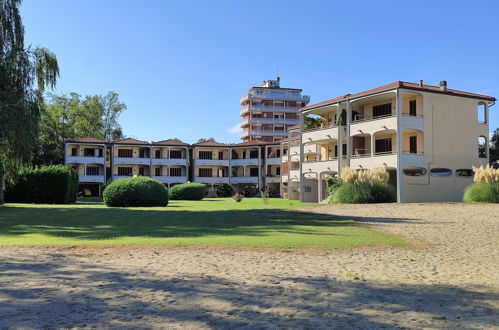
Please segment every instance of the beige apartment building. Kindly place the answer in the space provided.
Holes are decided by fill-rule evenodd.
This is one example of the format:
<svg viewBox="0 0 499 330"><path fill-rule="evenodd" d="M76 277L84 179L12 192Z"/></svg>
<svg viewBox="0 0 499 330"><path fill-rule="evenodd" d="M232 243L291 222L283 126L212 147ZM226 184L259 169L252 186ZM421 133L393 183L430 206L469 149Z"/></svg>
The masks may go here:
<svg viewBox="0 0 499 330"><path fill-rule="evenodd" d="M473 182L472 166L486 165L489 161L488 148L488 112L496 99L489 96L449 89L445 80L436 86L398 81L390 84L355 94L349 94L308 106L301 110L298 171L299 175L299 199L303 201L323 202L328 196L325 177L338 175L345 166L361 170L385 166L390 174L390 183L396 187L398 202L461 201L464 188ZM323 122L319 128L304 130L304 116L319 116ZM295 198L296 194L288 194L289 198ZM295 174L287 177L288 182L293 178Z"/></svg>
<svg viewBox="0 0 499 330"><path fill-rule="evenodd" d="M242 118L241 125L242 130L241 137L242 141L253 141L276 142L286 138L288 127L299 124L299 109L307 105L310 99L309 96L301 95L302 90L293 88L280 88L280 79L278 76L276 80L267 80L263 82L262 86L250 88L246 94L239 100L242 107L240 114Z"/></svg>

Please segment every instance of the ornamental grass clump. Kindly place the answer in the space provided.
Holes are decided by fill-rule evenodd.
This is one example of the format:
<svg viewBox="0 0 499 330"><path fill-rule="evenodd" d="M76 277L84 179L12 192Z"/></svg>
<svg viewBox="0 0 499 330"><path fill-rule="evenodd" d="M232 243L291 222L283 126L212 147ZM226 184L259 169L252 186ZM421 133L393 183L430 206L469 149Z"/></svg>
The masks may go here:
<svg viewBox="0 0 499 330"><path fill-rule="evenodd" d="M396 201L396 196L394 188L388 184L389 174L383 166L372 170L363 169L359 170L348 168L343 168L339 179L328 180L332 185L328 185L330 193L329 201L335 203L347 203L351 204L366 203L384 203Z"/></svg>
<svg viewBox="0 0 499 330"><path fill-rule="evenodd" d="M498 203L499 203L499 169L495 169L487 165L486 167L481 166L477 168L478 167L473 167L473 171L475 172L474 179L475 183L467 187L464 192L463 200L466 202Z"/></svg>

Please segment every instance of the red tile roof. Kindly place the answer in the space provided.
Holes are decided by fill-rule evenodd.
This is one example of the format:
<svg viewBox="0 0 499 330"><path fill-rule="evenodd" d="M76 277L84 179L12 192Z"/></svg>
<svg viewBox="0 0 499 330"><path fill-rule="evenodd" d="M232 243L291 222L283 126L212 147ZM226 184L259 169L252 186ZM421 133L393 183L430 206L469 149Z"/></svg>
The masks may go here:
<svg viewBox="0 0 499 330"><path fill-rule="evenodd" d="M126 138L124 139L111 141L116 144L125 144L142 145L150 145L150 143L146 141L143 141L131 138Z"/></svg>
<svg viewBox="0 0 499 330"><path fill-rule="evenodd" d="M473 98L485 100L490 101L497 101L494 97L473 93L451 89L441 90L439 86L425 85L420 86L418 83L413 83L401 81L396 82L354 94L348 94L324 101L310 105L301 109L301 111L312 109L317 107L322 106L333 104L343 100L352 99L362 96L372 94L378 92L390 90L398 88L402 88L421 91L426 92L433 92L457 96Z"/></svg>
<svg viewBox="0 0 499 330"><path fill-rule="evenodd" d="M75 142L92 143L106 143L106 141L104 140L91 137L80 137L82 138L69 139L65 141L68 142Z"/></svg>
<svg viewBox="0 0 499 330"><path fill-rule="evenodd" d="M265 141L257 140L253 140L251 141L247 141L240 143L236 144L232 144L229 146L234 147L255 146L277 145L281 144L280 143L280 141Z"/></svg>
<svg viewBox="0 0 499 330"><path fill-rule="evenodd" d="M189 144L184 142L172 139L166 139L168 140L154 141L150 143L154 145L179 146L189 146Z"/></svg>
<svg viewBox="0 0 499 330"><path fill-rule="evenodd" d="M215 141L205 141L203 142L192 144L192 146L196 146L217 147L221 146L222 147L226 147L229 145Z"/></svg>

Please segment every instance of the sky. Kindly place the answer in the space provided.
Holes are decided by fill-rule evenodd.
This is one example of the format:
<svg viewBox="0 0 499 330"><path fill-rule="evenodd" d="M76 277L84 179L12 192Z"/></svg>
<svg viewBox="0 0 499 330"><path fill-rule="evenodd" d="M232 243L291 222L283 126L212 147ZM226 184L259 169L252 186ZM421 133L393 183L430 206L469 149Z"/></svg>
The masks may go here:
<svg viewBox="0 0 499 330"><path fill-rule="evenodd" d="M499 25L491 14L499 12L499 1L274 1L164 0L135 1L129 0L24 0L21 10L28 45L47 47L57 55L61 72L55 93L77 92L82 95L106 94L109 90L117 92L128 108L119 119L126 135L149 142L175 137L192 144L202 137L213 137L220 142L239 143L240 98L251 86L259 86L263 80L274 79L279 73L282 87L300 88L311 97L311 104L349 93L354 93L400 80L435 85L446 79L450 88L499 97ZM490 110L490 131L499 127L499 103Z"/></svg>

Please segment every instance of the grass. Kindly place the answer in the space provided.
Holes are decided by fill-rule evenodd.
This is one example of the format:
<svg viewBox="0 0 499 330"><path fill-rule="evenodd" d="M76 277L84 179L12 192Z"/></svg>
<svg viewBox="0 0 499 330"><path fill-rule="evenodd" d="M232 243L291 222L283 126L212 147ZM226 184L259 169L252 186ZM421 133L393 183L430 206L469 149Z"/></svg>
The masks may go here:
<svg viewBox="0 0 499 330"><path fill-rule="evenodd" d="M73 205L6 204L0 207L0 245L119 245L132 244L178 246L231 246L257 248L292 249L325 249L352 248L362 246L388 246L409 247L410 243L396 236L374 230L359 222L326 215L293 210L303 203L281 199L269 199L269 206L264 206L261 200L248 198L239 203L229 198L223 199L206 199L202 201L171 201L167 207L144 208L108 208L98 199L83 199Z"/></svg>

